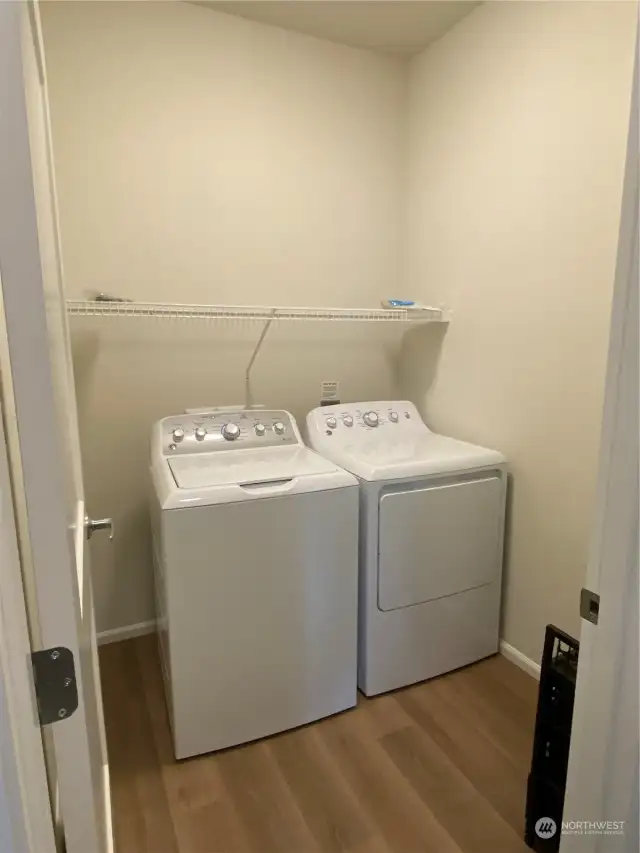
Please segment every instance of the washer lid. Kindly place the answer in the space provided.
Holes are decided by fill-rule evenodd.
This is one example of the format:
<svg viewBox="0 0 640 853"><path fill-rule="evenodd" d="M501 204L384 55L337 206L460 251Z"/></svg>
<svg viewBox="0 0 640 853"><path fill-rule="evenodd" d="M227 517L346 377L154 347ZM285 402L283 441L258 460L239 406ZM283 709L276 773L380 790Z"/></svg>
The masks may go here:
<svg viewBox="0 0 640 853"><path fill-rule="evenodd" d="M336 465L303 446L268 447L264 449L232 450L207 454L200 453L170 458L166 460L178 488L192 490L234 485L242 486L273 483L321 475L334 474L343 479L345 474Z"/></svg>
<svg viewBox="0 0 640 853"><path fill-rule="evenodd" d="M456 472L495 467L504 464L506 460L501 453L426 431L421 437L408 440L404 438L392 438L371 433L357 441L331 447L329 441L323 442L319 450L345 469L366 480L382 480Z"/></svg>

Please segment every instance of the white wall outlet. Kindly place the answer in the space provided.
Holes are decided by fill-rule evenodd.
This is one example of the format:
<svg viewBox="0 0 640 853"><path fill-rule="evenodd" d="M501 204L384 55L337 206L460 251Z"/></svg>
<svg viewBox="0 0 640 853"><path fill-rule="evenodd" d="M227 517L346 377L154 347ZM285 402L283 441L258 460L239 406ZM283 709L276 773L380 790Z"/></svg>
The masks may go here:
<svg viewBox="0 0 640 853"><path fill-rule="evenodd" d="M327 405L337 403L339 403L339 381L321 381L321 405Z"/></svg>

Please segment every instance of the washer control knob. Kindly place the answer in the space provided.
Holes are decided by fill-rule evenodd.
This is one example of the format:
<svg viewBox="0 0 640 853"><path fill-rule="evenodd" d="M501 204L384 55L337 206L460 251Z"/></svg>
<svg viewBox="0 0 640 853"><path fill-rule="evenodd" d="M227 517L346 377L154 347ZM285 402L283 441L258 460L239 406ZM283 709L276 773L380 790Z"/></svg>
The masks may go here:
<svg viewBox="0 0 640 853"><path fill-rule="evenodd" d="M343 422L346 427L352 427L353 425L353 418L351 415L347 415L343 418Z"/></svg>
<svg viewBox="0 0 640 853"><path fill-rule="evenodd" d="M337 426L337 421L335 417L328 417L326 421L326 426L330 429L335 429Z"/></svg>
<svg viewBox="0 0 640 853"><path fill-rule="evenodd" d="M278 435L283 435L285 431L285 425L281 422L276 422L273 426L274 432Z"/></svg>
<svg viewBox="0 0 640 853"><path fill-rule="evenodd" d="M364 414L363 419L365 424L370 427L377 427L379 422L378 414L373 411L369 411Z"/></svg>
<svg viewBox="0 0 640 853"><path fill-rule="evenodd" d="M196 440L201 441L206 437L207 433L207 429L203 427L199 427L195 430L195 434Z"/></svg>
<svg viewBox="0 0 640 853"><path fill-rule="evenodd" d="M398 421L398 413L394 411L390 413L389 417L392 422L397 423Z"/></svg>
<svg viewBox="0 0 640 853"><path fill-rule="evenodd" d="M229 441L233 441L238 439L240 435L240 428L237 424L233 423L226 423L222 428L222 434L225 439Z"/></svg>
<svg viewBox="0 0 640 853"><path fill-rule="evenodd" d="M258 437L262 437L264 436L266 432L266 428L264 424L260 423L259 423L255 425L255 433Z"/></svg>
<svg viewBox="0 0 640 853"><path fill-rule="evenodd" d="M179 443L183 440L185 436L185 431L181 428L175 428L172 433L173 442Z"/></svg>

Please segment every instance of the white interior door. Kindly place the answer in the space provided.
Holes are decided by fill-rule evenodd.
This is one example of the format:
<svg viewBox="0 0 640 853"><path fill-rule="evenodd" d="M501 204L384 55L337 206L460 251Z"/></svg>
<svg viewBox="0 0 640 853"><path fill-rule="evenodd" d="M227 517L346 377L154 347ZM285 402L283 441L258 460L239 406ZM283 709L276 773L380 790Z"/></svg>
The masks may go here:
<svg viewBox="0 0 640 853"><path fill-rule="evenodd" d="M37 3L0 2L0 268L6 340L2 351L3 409L17 440L9 443L15 501L21 545L21 557L33 645L67 647L74 654L79 703L76 713L50 726L50 767L54 804L68 853L106 853L111 847L109 780L85 528L85 510L72 368L63 293L44 59Z"/></svg>
<svg viewBox="0 0 640 853"><path fill-rule="evenodd" d="M3 423L0 419L0 851L27 853L56 853L54 823L44 756L42 732L39 723L31 671L25 664L29 659L31 649L19 551L18 537L12 496L13 492L6 449L6 435Z"/></svg>
<svg viewBox="0 0 640 853"><path fill-rule="evenodd" d="M597 514L585 587L600 595L598 623L583 622L564 818L564 822L623 822L622 827L588 827L568 826L562 840L561 853L613 853L639 850L638 809L639 738L638 733L638 547L638 452L639 434L638 411L638 293L639 279L638 256L638 162L639 156L638 57L636 45L636 65L615 286L600 462Z"/></svg>

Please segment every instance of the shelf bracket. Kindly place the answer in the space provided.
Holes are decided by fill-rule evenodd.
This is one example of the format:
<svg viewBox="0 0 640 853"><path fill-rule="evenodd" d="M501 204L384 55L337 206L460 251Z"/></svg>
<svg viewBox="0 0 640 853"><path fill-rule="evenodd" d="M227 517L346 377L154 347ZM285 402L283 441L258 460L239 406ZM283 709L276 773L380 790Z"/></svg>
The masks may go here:
<svg viewBox="0 0 640 853"><path fill-rule="evenodd" d="M276 313L277 309L273 308L268 319L266 321L247 366L245 373L245 408L248 409L252 408L253 402L251 388L251 371L262 346L273 322L276 317Z"/></svg>

